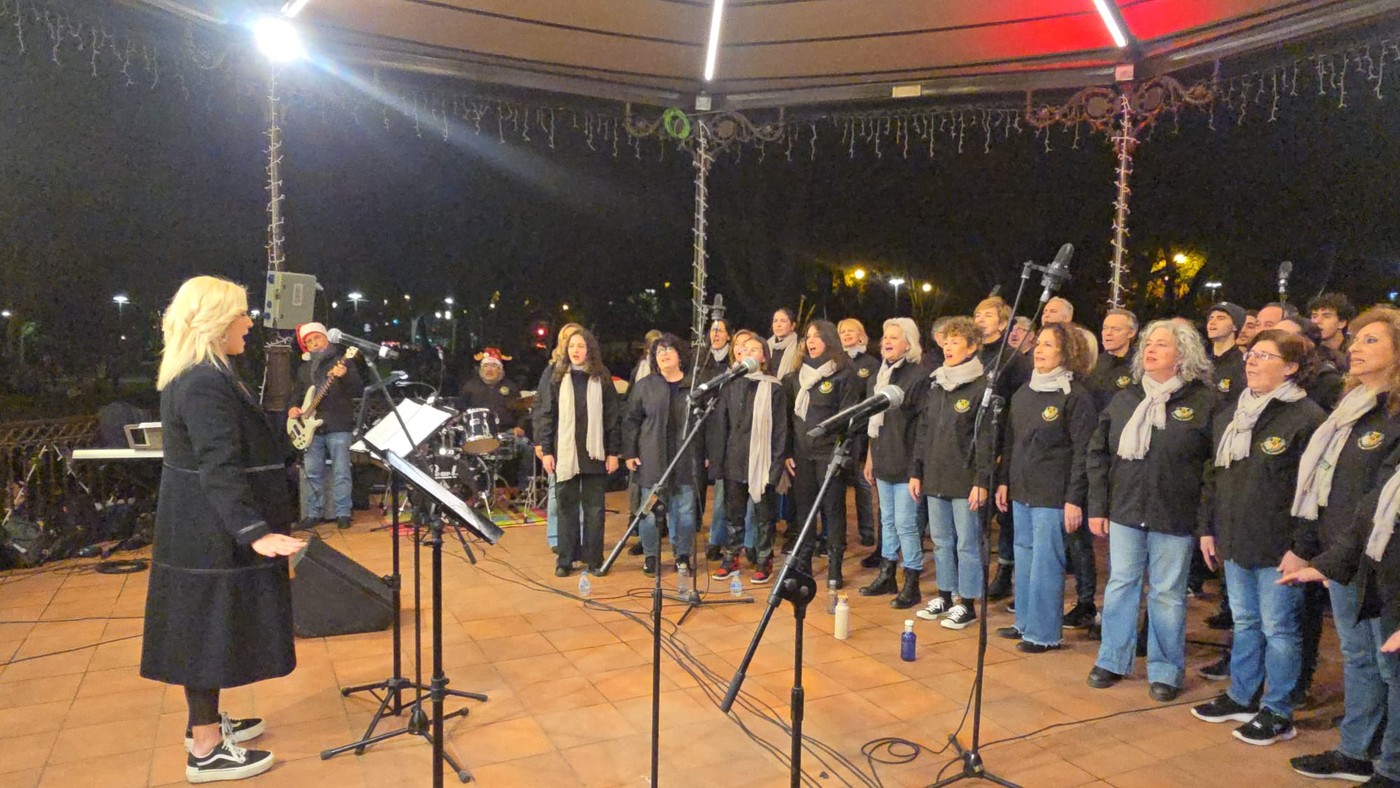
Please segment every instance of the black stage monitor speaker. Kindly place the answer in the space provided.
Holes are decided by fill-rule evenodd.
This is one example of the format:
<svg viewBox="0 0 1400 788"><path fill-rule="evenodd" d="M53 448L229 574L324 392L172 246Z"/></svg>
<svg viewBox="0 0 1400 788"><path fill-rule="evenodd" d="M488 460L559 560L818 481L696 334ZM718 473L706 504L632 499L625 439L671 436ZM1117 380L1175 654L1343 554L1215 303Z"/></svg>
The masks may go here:
<svg viewBox="0 0 1400 788"><path fill-rule="evenodd" d="M393 615L390 589L384 580L317 538L311 538L305 552L295 564L294 576L291 582L295 636L312 638L386 630L391 626Z"/></svg>

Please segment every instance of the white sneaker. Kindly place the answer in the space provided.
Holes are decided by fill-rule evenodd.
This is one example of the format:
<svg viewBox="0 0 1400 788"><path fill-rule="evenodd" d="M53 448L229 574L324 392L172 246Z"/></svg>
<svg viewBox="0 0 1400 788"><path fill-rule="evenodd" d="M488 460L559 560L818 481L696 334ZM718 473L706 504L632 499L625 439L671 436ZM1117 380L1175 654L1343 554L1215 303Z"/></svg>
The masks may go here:
<svg viewBox="0 0 1400 788"><path fill-rule="evenodd" d="M200 758L191 753L187 756L186 778L191 783L202 783L243 779L261 774L270 769L274 761L273 754L267 751L243 749L233 743L226 737L208 754Z"/></svg>
<svg viewBox="0 0 1400 788"><path fill-rule="evenodd" d="M939 624L945 628L956 630L960 630L965 628L976 621L977 617L971 606L967 604L961 603L954 606Z"/></svg>
<svg viewBox="0 0 1400 788"><path fill-rule="evenodd" d="M931 621L936 620L947 613L953 606L950 600L940 595L936 595L927 605L925 608L916 612L916 616L922 619Z"/></svg>

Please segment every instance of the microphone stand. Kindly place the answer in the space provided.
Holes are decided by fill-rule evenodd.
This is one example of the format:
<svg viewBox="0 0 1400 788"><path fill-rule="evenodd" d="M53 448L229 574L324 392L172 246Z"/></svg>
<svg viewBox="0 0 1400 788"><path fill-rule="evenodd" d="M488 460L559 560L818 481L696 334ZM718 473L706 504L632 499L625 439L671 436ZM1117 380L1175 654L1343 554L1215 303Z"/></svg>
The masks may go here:
<svg viewBox="0 0 1400 788"><path fill-rule="evenodd" d="M996 469L992 462L982 485L987 492L983 505L975 511L980 531L982 574L982 590L980 605L977 660L973 687L972 733L970 746L964 749L954 732L947 739L963 763L961 772L933 784L930 788L939 788L967 779L980 779L1011 788L1020 788L1015 784L987 771L980 752L985 662L988 640L988 604L990 539L987 526L989 509L994 498ZM993 368L987 377L988 383L974 423L973 446L977 446L985 429L990 431L990 444L994 450L998 446L1006 399L995 390L1005 362L1011 326L1010 320L1000 342ZM1013 321L1032 271L1039 268L1029 261L1025 264L1012 310ZM1033 325L1048 298L1043 298L1037 304L1031 319ZM1058 283L1053 277L1046 282L1047 294L1055 289Z"/></svg>
<svg viewBox="0 0 1400 788"><path fill-rule="evenodd" d="M842 430L820 486L802 527L777 576L764 611L744 656L734 674L719 710L727 714L731 710L746 677L746 673L775 611L785 599L792 604L795 630L794 648L793 683L790 698L791 735L790 740L790 783L793 788L800 788L802 778L801 765L802 727L805 711L805 693L802 682L804 621L808 605L816 594L816 583L810 572L810 554L803 561L807 568L799 568L796 563L802 555L827 490L846 462L852 438L867 419L856 419Z"/></svg>

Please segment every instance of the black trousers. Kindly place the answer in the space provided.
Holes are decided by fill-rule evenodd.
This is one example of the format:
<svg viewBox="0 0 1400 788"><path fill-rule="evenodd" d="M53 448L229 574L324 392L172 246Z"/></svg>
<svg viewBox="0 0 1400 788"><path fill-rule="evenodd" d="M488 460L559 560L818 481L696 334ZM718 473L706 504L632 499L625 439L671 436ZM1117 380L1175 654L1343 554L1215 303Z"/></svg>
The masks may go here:
<svg viewBox="0 0 1400 788"><path fill-rule="evenodd" d="M199 689L185 686L185 693L188 709L188 727L192 727L219 723L221 719L219 707L220 689Z"/></svg>
<svg viewBox="0 0 1400 788"><path fill-rule="evenodd" d="M744 526L751 489L747 483L726 479L724 487L726 500L716 504L716 508L724 506L730 524L722 550L726 560L733 559L743 546L746 530ZM756 559L760 564L771 561L776 524L777 496L772 485L767 485L760 499L755 505L755 545Z"/></svg>
<svg viewBox="0 0 1400 788"><path fill-rule="evenodd" d="M1318 583L1304 583L1303 588L1303 599L1300 618L1301 652L1300 674L1297 685L1306 689L1311 686L1313 677L1318 665L1319 644L1323 627L1324 611L1330 604L1330 594L1327 588Z"/></svg>
<svg viewBox="0 0 1400 788"><path fill-rule="evenodd" d="M568 569L575 554L591 569L596 570L603 560L604 516L604 497L607 479L607 474L579 474L567 481L555 483L558 502L558 568ZM582 528L582 542L580 550L580 524Z"/></svg>
<svg viewBox="0 0 1400 788"><path fill-rule="evenodd" d="M796 518L789 523L788 534L789 538L796 538L813 508L819 506L820 515L828 522L827 543L828 553L833 563L839 566L845 550L847 525L841 500L845 491L837 478L833 480L821 501L817 501L817 495L829 463L826 458L800 459L795 460L796 470L792 488L796 510ZM816 545L815 539L809 538L806 548L798 559L805 565L810 566L810 560Z"/></svg>
<svg viewBox="0 0 1400 788"><path fill-rule="evenodd" d="M1094 537L1085 523L1073 533L1066 536L1070 561L1075 579L1076 591L1076 604L1081 605L1094 606L1097 581L1097 570L1094 549Z"/></svg>
<svg viewBox="0 0 1400 788"><path fill-rule="evenodd" d="M845 522L847 509L846 504L845 487L853 488L857 519L858 534L862 538L874 538L877 531L874 516L874 492L872 486L864 477L863 468L857 468L853 466L844 468L838 478L843 488L839 500L841 516L840 521Z"/></svg>

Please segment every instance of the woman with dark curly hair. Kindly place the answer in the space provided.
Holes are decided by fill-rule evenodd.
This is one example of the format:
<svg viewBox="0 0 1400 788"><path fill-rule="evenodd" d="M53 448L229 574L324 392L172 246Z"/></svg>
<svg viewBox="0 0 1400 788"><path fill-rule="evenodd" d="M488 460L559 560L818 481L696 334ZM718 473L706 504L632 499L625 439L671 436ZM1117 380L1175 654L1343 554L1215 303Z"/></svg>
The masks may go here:
<svg viewBox="0 0 1400 788"><path fill-rule="evenodd" d="M1003 445L996 500L999 511L1015 510L1014 519L1020 525L1015 532L1015 625L998 629L1000 636L1021 640L1017 649L1033 655L1061 647L1065 561L1065 535L1083 527L1087 492L1085 457L1097 419L1092 394L1082 381L1091 367L1091 357L1081 328L1067 323L1050 323L1041 329L1033 350L1032 378L1013 395Z"/></svg>

